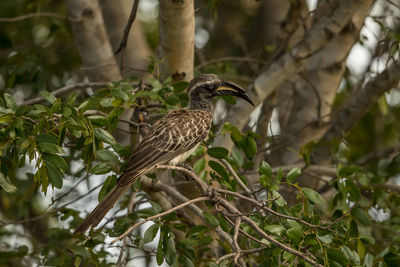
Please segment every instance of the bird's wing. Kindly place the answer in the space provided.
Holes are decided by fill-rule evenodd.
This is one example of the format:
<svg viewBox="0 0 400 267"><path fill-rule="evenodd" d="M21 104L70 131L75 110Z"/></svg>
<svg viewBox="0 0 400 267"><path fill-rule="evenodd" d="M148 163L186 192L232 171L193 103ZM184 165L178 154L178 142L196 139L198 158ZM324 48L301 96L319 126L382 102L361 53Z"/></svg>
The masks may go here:
<svg viewBox="0 0 400 267"><path fill-rule="evenodd" d="M200 110L178 109L170 112L154 124L149 133L145 136L143 140L137 147L129 160L123 174L118 182L121 185L129 183L133 174L146 172L157 164L168 162L183 153L192 148L207 137L211 123L212 117L211 113Z"/></svg>

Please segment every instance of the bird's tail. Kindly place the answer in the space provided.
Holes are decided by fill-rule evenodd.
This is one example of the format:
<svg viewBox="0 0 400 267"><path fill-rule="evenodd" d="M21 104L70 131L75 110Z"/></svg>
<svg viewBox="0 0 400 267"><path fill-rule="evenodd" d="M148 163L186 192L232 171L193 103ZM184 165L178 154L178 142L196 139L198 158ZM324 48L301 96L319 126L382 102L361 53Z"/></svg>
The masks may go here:
<svg viewBox="0 0 400 267"><path fill-rule="evenodd" d="M81 224L73 233L82 233L86 231L89 227L93 227L97 226L109 211L131 186L138 176L134 177L130 177L130 181L127 183L118 183L103 199L97 206L85 219Z"/></svg>

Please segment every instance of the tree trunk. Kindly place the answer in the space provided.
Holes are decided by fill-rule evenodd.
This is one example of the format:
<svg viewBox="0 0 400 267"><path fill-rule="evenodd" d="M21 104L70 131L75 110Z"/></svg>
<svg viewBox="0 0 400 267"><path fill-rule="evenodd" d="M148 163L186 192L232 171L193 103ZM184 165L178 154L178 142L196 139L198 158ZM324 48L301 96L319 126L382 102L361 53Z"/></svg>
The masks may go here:
<svg viewBox="0 0 400 267"><path fill-rule="evenodd" d="M121 76L108 38L103 19L97 0L66 0L69 16L80 19L76 21L71 22L73 32L74 32L76 43L84 66L88 68L88 75L91 81L111 81L120 80Z"/></svg>
<svg viewBox="0 0 400 267"><path fill-rule="evenodd" d="M140 25L140 21L136 18L132 26L124 52L117 56L117 61L120 66L121 61L121 57L123 57L123 66L122 73L124 77L129 77L133 76L138 77L144 77L147 73L147 66L150 60L149 58L152 54L144 34ZM123 37L123 32L130 15L130 11L132 7L133 1L129 0L115 0L111 1L107 0L98 0L103 14L106 29L114 52L117 49Z"/></svg>
<svg viewBox="0 0 400 267"><path fill-rule="evenodd" d="M184 80L188 81L192 79L193 75L194 55L194 31L195 27L194 4L193 0L164 0L159 2L159 36L160 40L159 51L161 78L164 79L171 74L174 80Z"/></svg>

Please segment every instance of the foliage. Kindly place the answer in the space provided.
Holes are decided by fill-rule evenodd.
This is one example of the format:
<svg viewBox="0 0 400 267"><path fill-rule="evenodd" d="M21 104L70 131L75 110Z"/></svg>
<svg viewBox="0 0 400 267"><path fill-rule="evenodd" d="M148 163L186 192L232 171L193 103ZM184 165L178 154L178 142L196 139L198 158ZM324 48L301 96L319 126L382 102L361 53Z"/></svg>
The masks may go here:
<svg viewBox="0 0 400 267"><path fill-rule="evenodd" d="M227 122L220 133L211 131L209 140L195 154L194 171L208 183L218 183L221 187L233 192L241 192L241 188L231 171L220 161L225 160L237 171L242 182L256 192L253 196L263 205L242 205L248 215L264 231L280 242L300 251L306 251L306 255L325 265L367 265L392 266L397 262L398 236L392 235L392 242L386 243L377 242L373 235L374 221L367 211L376 208L389 208L388 204L400 202L399 196L381 189L373 189L372 184L377 183L382 179L356 166L340 165L337 171L337 177L331 184L338 191L332 201L328 203L313 189L300 187L296 180L301 174L300 168L294 168L284 174L282 170L274 171L268 163L264 162L258 167L258 185L251 184L242 170L255 170L252 160L256 152L255 140L257 136L251 131L243 133ZM11 199L23 198L25 202L32 197L32 188L39 187L45 195L50 187L60 189L64 187L63 176L72 172L71 163L79 159L84 161L85 172L108 175L99 194L99 200L111 188L120 169L122 159L129 155L127 148L122 147L109 132L115 130L119 117L126 108L153 100L159 101L161 105L156 113L163 112L188 104L185 95L178 89L182 84L171 84L169 79L163 84L153 79L153 86L139 91L134 82L124 83L110 83L108 87L96 91L93 96L78 103L74 92L65 100L55 97L49 92L43 93L47 103L28 106L17 106L11 95L5 94L0 118L1 126L1 183L4 196ZM136 247L142 249L160 233L156 257L158 263L166 262L170 264L179 263L186 266L196 266L207 261L212 267L216 259L211 253L209 245L214 242L214 230L218 227L229 235L233 235L233 228L228 215L211 207L210 212L203 212L204 225L190 226L175 212L158 219L143 235L133 234L130 238ZM2 260L21 258L31 255L39 264L54 265L64 265L90 263L108 265L108 251L103 243L105 234L116 237L141 218L145 218L162 212L160 205L153 202L151 208L139 209L136 213L116 220L113 228L92 231L88 240L81 236L73 236L70 231L62 228L50 228L46 234L49 241L45 246L40 246L31 251L22 246L16 249L8 248ZM239 245L243 251L265 247L257 253L251 253L244 257L248 263L258 263L275 266L299 263L305 264L303 260L275 246L258 236L254 229L242 222L241 230L255 239L244 236L240 239ZM66 207L50 213L55 214L73 228L82 220L76 211ZM280 184L286 184L297 189L298 204L290 206L278 192ZM223 147L208 147L219 134L229 135L236 146L231 153ZM21 186L21 178L14 171L25 164L33 164L35 170L32 174L28 173L30 187ZM225 254L234 252L224 239L217 238ZM396 216L385 223L397 227ZM231 196L227 200L239 206L238 199ZM232 258L228 258L218 263L223 265L231 262ZM2 235L7 236L13 232L4 228ZM181 232L185 237L176 239L175 232ZM279 215L273 217L263 206Z"/></svg>
<svg viewBox="0 0 400 267"><path fill-rule="evenodd" d="M399 173L398 139L400 110L398 105L389 105L384 97L367 113L341 143L332 144L332 155L336 164L329 169L329 174L320 171L313 164L313 150L321 144L310 142L299 152L305 161L291 166L273 166L265 161L258 161L260 136L250 129L242 131L228 122L212 128L208 140L201 145L186 162L193 166L194 173L208 186L209 196L197 186L196 190L210 199L200 203L201 212L192 216L185 208L151 220L150 224L131 234L116 245L110 245L109 238L117 238L134 224L165 211L162 207L163 200L151 200L148 192L137 183L132 188L136 193L134 211L126 215L130 200L127 196L123 198L110 219L86 236L71 234L85 216L81 211L90 211L85 205L73 207L81 198L91 194L76 188L86 182L87 188L95 189L96 181L102 181L93 201L100 201L115 184L132 149L122 145L113 135L124 111L133 107L140 115L131 128L137 136L145 133L148 125L170 110L187 106L186 82L161 81L153 78L143 85L138 79L132 78L109 84L100 89L88 88L66 95L53 95L54 90L72 81L81 80L80 62L68 21L50 17L38 17L16 23L0 24L0 75L4 81L0 102L0 265L21 266L43 265L56 266L113 266L118 259L118 253L127 247L140 250L159 264L164 263L174 266L233 266L237 255L239 262L252 266L310 266L305 257L325 266L400 266L400 196L394 183ZM38 1L20 0L17 5L12 1L0 1L0 17L19 16L27 13L51 11L66 14L64 2L50 0ZM256 62L249 64L219 61L202 65L198 70L248 79L264 63ZM220 54L237 54L243 47L242 42L234 42L227 49L226 36L232 33L224 28L210 40L210 58ZM228 11L220 7L221 1L212 0L197 11L200 17L214 22ZM354 91L356 86L347 72L342 90L337 95L336 106L341 106ZM297 181L306 174L326 179L322 190L303 186ZM277 246L244 221L236 221L240 216L249 218L267 235L286 247L296 250L304 257L294 255L290 250ZM395 56L398 51L398 33L381 24L382 30L389 38L390 56ZM236 144L232 150L214 146L214 140L223 136ZM21 94L27 99L42 95L43 101L33 105L23 105ZM237 15L230 17L247 22L253 15L236 8ZM280 190L284 187L293 189L295 202L289 201ZM241 214L234 214L221 205L222 200L240 210ZM174 170L170 173L177 183L184 183L181 172ZM390 151L371 158L376 148L384 147ZM265 47L256 53L264 54L274 52L274 47ZM149 69L157 77L157 66L153 61ZM225 97L226 105L235 104L235 99ZM240 252L225 236L237 241ZM148 39L156 40L154 26ZM142 179L157 178L153 172ZM151 190L156 191L157 179L154 184ZM191 221L194 216L198 219L196 224ZM240 1L231 1L235 7Z"/></svg>

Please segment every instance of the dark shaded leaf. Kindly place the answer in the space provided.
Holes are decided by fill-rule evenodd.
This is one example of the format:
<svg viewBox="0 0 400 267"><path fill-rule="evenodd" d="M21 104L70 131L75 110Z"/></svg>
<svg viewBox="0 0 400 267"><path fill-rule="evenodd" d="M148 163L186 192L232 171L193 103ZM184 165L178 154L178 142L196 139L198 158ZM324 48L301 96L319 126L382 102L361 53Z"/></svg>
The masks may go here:
<svg viewBox="0 0 400 267"><path fill-rule="evenodd" d="M158 224L153 224L146 230L143 238L144 242L144 243L148 243L152 241L153 241L157 234L159 228Z"/></svg>
<svg viewBox="0 0 400 267"><path fill-rule="evenodd" d="M64 173L68 168L68 166L65 160L60 156L56 154L49 154L45 153L44 155L43 153L43 158L45 161L50 163L59 169L61 169Z"/></svg>
<svg viewBox="0 0 400 267"><path fill-rule="evenodd" d="M5 177L3 173L0 172L0 185L2 189L8 193L13 193L17 191L17 187L13 184L11 182L8 178L9 177Z"/></svg>
<svg viewBox="0 0 400 267"><path fill-rule="evenodd" d="M205 212L203 212L203 215L205 219L210 226L215 227L219 225L219 222L217 218L213 215L209 213Z"/></svg>
<svg viewBox="0 0 400 267"><path fill-rule="evenodd" d="M58 99L51 93L47 91L43 90L41 90L40 93L43 97L45 99L52 104Z"/></svg>
<svg viewBox="0 0 400 267"><path fill-rule="evenodd" d="M324 200L319 193L314 190L310 188L302 188L303 193L307 196L307 198L313 202L313 203L318 204L323 204L324 202Z"/></svg>
<svg viewBox="0 0 400 267"><path fill-rule="evenodd" d="M50 164L46 164L46 170L49 180L55 187L59 189L62 188L63 182L63 178L61 173L57 168Z"/></svg>
<svg viewBox="0 0 400 267"><path fill-rule="evenodd" d="M363 209L356 207L352 209L351 213L353 217L365 225L369 225L369 219L368 215Z"/></svg>
<svg viewBox="0 0 400 267"><path fill-rule="evenodd" d="M109 172L113 169L111 165L107 163L101 163L97 165L96 165L91 168L89 172L92 174L98 175L101 174L105 174Z"/></svg>
<svg viewBox="0 0 400 267"><path fill-rule="evenodd" d="M229 152L226 148L220 147L213 147L209 149L208 148L207 152L209 155L215 158L220 158L218 159L226 158L228 156Z"/></svg>
<svg viewBox="0 0 400 267"><path fill-rule="evenodd" d="M292 169L291 169L286 176L286 180L291 183L301 175L301 169L297 167L296 167Z"/></svg>
<svg viewBox="0 0 400 267"><path fill-rule="evenodd" d="M4 97L7 107L13 110L14 112L17 108L17 105L15 100L11 94L5 93L4 92Z"/></svg>
<svg viewBox="0 0 400 267"><path fill-rule="evenodd" d="M111 144L111 145L116 144L116 142L113 136L108 132L100 128L95 128L94 131L95 136L99 138L102 141L106 143Z"/></svg>
<svg viewBox="0 0 400 267"><path fill-rule="evenodd" d="M99 149L101 150L96 150L96 152L95 154L97 159L98 159L105 162L114 162L112 163L118 162L118 156L113 152L109 150L105 149Z"/></svg>

